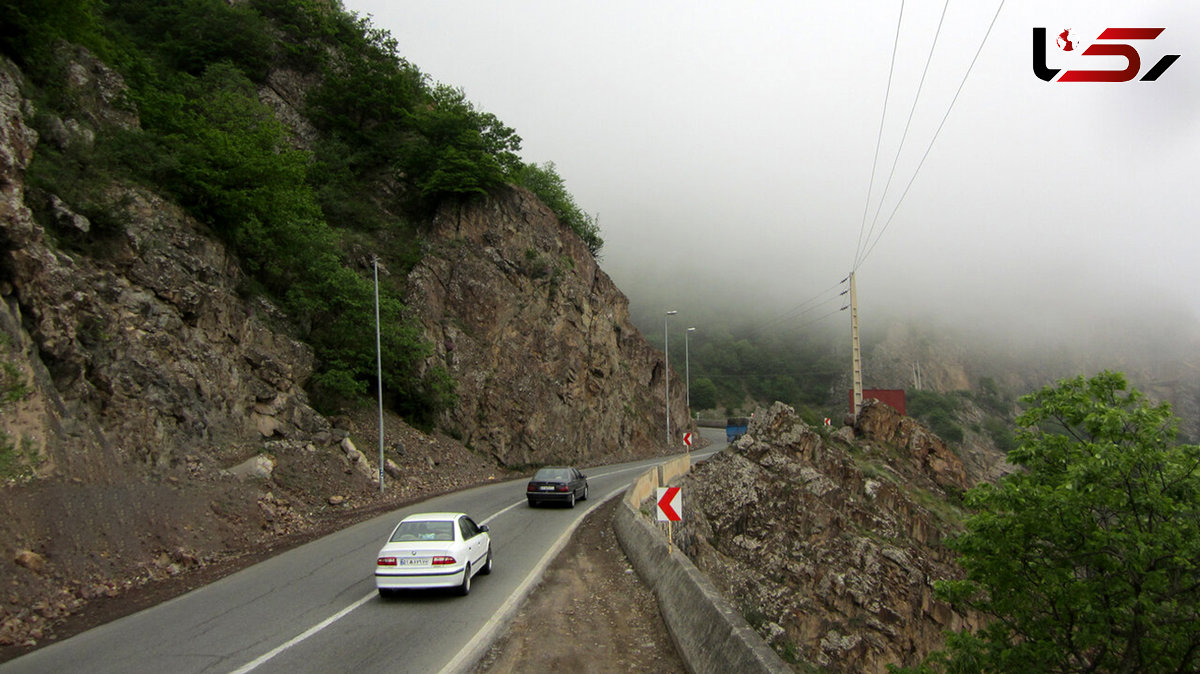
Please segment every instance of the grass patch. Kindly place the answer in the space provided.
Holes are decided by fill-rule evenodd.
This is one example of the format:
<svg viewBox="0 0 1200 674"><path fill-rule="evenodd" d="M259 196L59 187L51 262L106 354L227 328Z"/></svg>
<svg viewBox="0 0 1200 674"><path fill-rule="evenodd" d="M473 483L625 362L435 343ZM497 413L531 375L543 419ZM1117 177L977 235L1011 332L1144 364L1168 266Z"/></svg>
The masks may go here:
<svg viewBox="0 0 1200 674"><path fill-rule="evenodd" d="M0 431L0 480L23 480L32 476L33 470L37 463L37 453L30 438L22 438L19 443L4 431Z"/></svg>

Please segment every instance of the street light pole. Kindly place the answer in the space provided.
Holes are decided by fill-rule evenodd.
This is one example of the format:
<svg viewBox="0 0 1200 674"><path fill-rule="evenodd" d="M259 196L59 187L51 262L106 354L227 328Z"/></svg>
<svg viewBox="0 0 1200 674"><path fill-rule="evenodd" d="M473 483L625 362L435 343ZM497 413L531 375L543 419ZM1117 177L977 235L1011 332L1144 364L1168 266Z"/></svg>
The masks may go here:
<svg viewBox="0 0 1200 674"><path fill-rule="evenodd" d="M378 480L380 493L384 492L384 476L385 462L384 455L382 389L381 342L378 272L378 257L373 255L375 316L377 363L377 391L379 423L378 439L379 447L379 468Z"/></svg>
<svg viewBox="0 0 1200 674"><path fill-rule="evenodd" d="M697 329L694 327L688 327L685 332L685 382L687 407L689 418L691 414L690 407L690 362L688 352L688 333L694 332Z"/></svg>
<svg viewBox="0 0 1200 674"><path fill-rule="evenodd" d="M668 310L664 317L664 348L665 366L664 370L665 388L666 426L666 437L667 447L671 446L670 419L669 376L669 333L668 318L679 313L675 310Z"/></svg>

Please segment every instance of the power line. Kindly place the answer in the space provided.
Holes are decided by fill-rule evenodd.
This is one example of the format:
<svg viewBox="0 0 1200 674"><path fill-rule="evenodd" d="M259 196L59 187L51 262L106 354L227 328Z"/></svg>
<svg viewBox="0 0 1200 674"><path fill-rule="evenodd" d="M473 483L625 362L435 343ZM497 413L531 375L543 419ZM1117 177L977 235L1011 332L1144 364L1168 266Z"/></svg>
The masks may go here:
<svg viewBox="0 0 1200 674"><path fill-rule="evenodd" d="M807 322L793 328L794 330L799 331L816 324L822 321L843 311L846 307L839 308L817 317Z"/></svg>
<svg viewBox="0 0 1200 674"><path fill-rule="evenodd" d="M950 103L926 149L917 167L914 171L904 191L891 212L884 226L874 240L858 260L854 267L856 271L866 260L890 225L924 164L949 115L958 99L973 68L995 24L999 14L1003 7L1005 0L1001 0L984 36Z"/></svg>
<svg viewBox="0 0 1200 674"><path fill-rule="evenodd" d="M844 368L833 370L790 371L766 372L723 373L717 374L702 374L696 378L719 379L739 379L752 378L756 379L783 376L793 377L806 376L831 376L844 374Z"/></svg>
<svg viewBox="0 0 1200 674"><path fill-rule="evenodd" d="M771 318L766 319L762 322L751 326L746 333L746 337L756 337L764 331L810 312L823 305L830 303L845 292L836 295L832 295L823 301L818 301L844 284L848 280L844 278L840 281L819 292L800 303Z"/></svg>
<svg viewBox="0 0 1200 674"><path fill-rule="evenodd" d="M865 228L878 160L886 117L888 101L890 97L890 91L894 74L894 69L901 25L905 3L901 0L900 10L897 21L896 34L894 40L888 79L885 91L884 103L880 121L868 190L864 206L864 211L854 258L856 262L863 245L863 233Z"/></svg>
<svg viewBox="0 0 1200 674"><path fill-rule="evenodd" d="M878 205L866 237L869 241L875 229L880 213L893 180L898 163L899 158L902 153L923 88L944 21L949 2L949 0L945 0L939 21L927 58L917 90L914 96L912 104L886 183L879 199ZM857 268L858 258L855 258L855 268Z"/></svg>

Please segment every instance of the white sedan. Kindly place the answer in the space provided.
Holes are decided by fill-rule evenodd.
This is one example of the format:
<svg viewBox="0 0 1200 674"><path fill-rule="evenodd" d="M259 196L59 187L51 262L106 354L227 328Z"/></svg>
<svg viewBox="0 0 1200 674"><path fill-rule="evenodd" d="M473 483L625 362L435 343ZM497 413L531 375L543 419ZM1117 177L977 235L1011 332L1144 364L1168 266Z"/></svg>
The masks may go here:
<svg viewBox="0 0 1200 674"><path fill-rule="evenodd" d="M477 574L488 575L492 570L493 556L489 531L487 525L478 525L464 513L423 513L406 516L394 529L378 555L375 573L376 587L382 597L396 590L428 588L456 588L459 594L469 594L472 577Z"/></svg>

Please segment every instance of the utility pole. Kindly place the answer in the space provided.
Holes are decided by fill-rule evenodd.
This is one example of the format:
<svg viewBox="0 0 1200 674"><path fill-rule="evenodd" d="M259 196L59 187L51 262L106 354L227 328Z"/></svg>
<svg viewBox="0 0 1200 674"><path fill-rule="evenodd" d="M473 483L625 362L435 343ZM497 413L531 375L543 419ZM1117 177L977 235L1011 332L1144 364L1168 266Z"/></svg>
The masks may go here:
<svg viewBox="0 0 1200 674"><path fill-rule="evenodd" d="M685 382L687 407L689 418L691 414L690 409L690 362L688 356L688 333L694 332L697 329L694 327L687 327L685 334Z"/></svg>
<svg viewBox="0 0 1200 674"><path fill-rule="evenodd" d="M857 422L862 407L863 399L862 367L860 345L855 276L852 271L849 276L850 292L851 324L853 383L853 420Z"/></svg>

